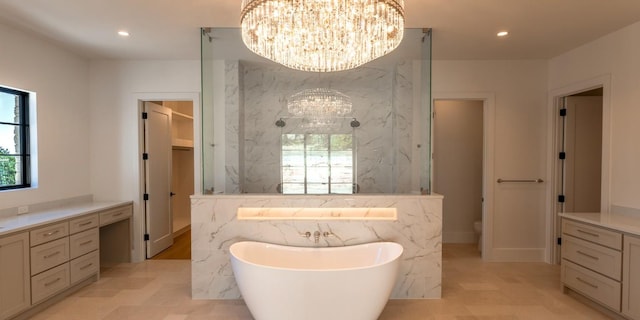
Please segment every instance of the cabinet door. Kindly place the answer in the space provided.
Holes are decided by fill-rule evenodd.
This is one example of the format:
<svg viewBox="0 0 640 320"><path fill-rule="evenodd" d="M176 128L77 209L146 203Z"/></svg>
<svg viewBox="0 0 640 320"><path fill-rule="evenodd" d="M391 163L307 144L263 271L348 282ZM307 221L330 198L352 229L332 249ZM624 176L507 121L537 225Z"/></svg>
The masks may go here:
<svg viewBox="0 0 640 320"><path fill-rule="evenodd" d="M633 319L640 319L640 242L640 238L624 235L624 242L623 267L623 299L622 310L623 314Z"/></svg>
<svg viewBox="0 0 640 320"><path fill-rule="evenodd" d="M16 235L0 238L0 319L5 319L10 317L29 307L31 303L30 299L29 244L29 233L25 232Z"/></svg>

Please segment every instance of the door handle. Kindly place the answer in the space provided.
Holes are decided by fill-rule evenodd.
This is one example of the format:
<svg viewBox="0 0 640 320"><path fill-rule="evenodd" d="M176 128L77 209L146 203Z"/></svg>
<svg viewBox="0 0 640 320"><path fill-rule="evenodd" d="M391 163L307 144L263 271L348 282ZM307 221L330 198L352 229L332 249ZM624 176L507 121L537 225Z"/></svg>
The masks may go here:
<svg viewBox="0 0 640 320"><path fill-rule="evenodd" d="M172 196L177 195L175 193L171 192L170 193L171 198Z"/></svg>

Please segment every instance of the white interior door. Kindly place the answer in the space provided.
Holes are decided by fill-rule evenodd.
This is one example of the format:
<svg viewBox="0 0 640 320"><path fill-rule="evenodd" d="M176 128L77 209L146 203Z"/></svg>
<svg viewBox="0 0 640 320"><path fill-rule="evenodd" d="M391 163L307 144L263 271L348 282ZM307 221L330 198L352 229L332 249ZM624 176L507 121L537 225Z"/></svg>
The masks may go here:
<svg viewBox="0 0 640 320"><path fill-rule="evenodd" d="M145 102L144 108L148 118L144 121L145 147L145 152L148 158L145 162L145 192L149 198L145 202L146 233L149 237L146 242L147 258L150 258L173 244L173 235L171 205L172 155L171 126L172 114L170 109L152 102Z"/></svg>

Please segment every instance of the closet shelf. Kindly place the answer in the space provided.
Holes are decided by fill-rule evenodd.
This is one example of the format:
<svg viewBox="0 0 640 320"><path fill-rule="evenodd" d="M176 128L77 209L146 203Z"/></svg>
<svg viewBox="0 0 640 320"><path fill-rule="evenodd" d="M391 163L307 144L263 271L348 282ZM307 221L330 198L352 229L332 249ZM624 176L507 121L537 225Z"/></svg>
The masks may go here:
<svg viewBox="0 0 640 320"><path fill-rule="evenodd" d="M178 112L174 111L172 111L172 116L175 117L179 119L186 119L193 120L193 116Z"/></svg>
<svg viewBox="0 0 640 320"><path fill-rule="evenodd" d="M172 146L175 148L193 148L193 140L183 139L174 138L173 140L172 138Z"/></svg>

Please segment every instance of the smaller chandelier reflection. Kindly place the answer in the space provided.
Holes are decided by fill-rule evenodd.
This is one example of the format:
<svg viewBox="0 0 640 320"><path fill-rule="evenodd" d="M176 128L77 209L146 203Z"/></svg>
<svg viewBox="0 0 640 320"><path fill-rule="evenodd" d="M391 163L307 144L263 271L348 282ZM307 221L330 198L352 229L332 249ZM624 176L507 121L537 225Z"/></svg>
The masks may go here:
<svg viewBox="0 0 640 320"><path fill-rule="evenodd" d="M331 118L339 117L343 117L351 112L352 108L352 103L350 97L336 90L325 88L315 88L311 89L306 89L296 93L288 98L287 105L288 110L292 115L308 119L312 119L317 122L324 122Z"/></svg>

